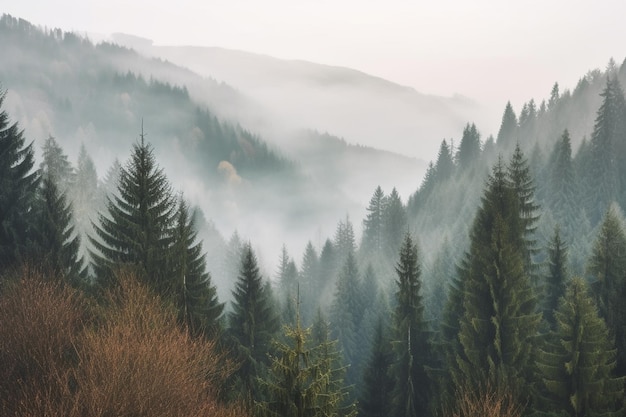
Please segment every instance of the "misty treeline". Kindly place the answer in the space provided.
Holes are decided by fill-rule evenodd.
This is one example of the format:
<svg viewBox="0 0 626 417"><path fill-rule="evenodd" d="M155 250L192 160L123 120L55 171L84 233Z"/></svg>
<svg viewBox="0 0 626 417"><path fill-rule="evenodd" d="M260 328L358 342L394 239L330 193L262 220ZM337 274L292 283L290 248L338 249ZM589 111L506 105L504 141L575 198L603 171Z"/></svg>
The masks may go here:
<svg viewBox="0 0 626 417"><path fill-rule="evenodd" d="M518 115L508 103L497 137L482 138L477 126L468 123L458 141L445 141L418 189L405 204L397 191L374 187L359 240L351 218L340 219L333 235L315 244L313 238L299 257L284 245L274 274L263 274L252 243L235 233L228 242L205 248L199 235L218 232L172 186L144 133L133 143L129 160L115 164L99 179L91 156L83 147L74 166L54 137L46 139L37 165L34 146L2 107L5 95L0 100L0 303L1 407L4 415L309 415L418 416L623 415L626 368L626 234L621 210L626 202L626 107L622 85L626 80L626 66L610 62L606 70L589 72L571 93L555 85L547 102L526 102ZM225 275L232 285L228 299L220 298L213 275Z"/></svg>

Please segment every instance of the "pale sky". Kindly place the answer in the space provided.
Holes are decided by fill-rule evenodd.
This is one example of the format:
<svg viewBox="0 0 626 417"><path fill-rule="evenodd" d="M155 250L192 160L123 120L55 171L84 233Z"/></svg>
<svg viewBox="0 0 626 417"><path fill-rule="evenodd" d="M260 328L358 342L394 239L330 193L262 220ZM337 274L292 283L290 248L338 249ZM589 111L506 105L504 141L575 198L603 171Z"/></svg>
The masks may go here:
<svg viewBox="0 0 626 417"><path fill-rule="evenodd" d="M481 103L501 109L509 99L517 110L530 98L540 100L547 97L554 82L558 81L562 88L574 88L577 80L590 69L604 68L612 56L620 65L626 55L626 2L615 0L583 1L577 0L533 0L515 1L493 0L388 0L384 1L358 0L214 0L206 1L118 0L100 1L78 0L8 0L0 11L24 18L37 25L105 34L122 32L149 38L159 45L183 45L214 46L249 51L287 59L300 59L325 64L349 67L405 85L424 93L448 96L460 93Z"/></svg>

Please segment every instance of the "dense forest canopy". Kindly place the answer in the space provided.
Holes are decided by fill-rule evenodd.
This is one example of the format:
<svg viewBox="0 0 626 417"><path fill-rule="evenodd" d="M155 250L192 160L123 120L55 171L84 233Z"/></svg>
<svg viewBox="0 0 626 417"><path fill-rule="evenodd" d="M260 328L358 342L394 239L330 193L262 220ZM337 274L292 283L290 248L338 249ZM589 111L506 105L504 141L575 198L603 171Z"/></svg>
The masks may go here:
<svg viewBox="0 0 626 417"><path fill-rule="evenodd" d="M115 125L119 143L99 143L100 132L89 140L113 151L124 145L126 158L112 161L106 175L100 175L84 141L73 164L60 139L72 129L49 132L37 159L35 142L6 108L7 90L0 92L0 319L0 408L4 415L182 415L361 416L623 415L626 372L626 230L622 211L626 205L626 63L587 73L571 93L555 84L547 100L526 102L518 112L507 102L498 135L486 137L469 121L456 140L442 140L438 154L406 201L394 186L390 190L373 183L361 218L338 215L334 232L323 235L300 227L301 249L283 243L275 270L263 268L257 249L264 236L222 237L213 222L214 213L194 207L165 170L164 158L174 145L193 173L208 184L227 182L221 193L240 191L253 206L285 214L283 227L293 227L337 202L299 168L255 134L194 104L187 88L128 72L124 75L88 60L53 78L35 64L18 59L25 44L43 53L81 54L99 60L98 48L124 55L135 52L107 44L95 46L80 37L55 30L43 30L6 15L0 21L2 40L16 39L16 66L0 65L3 88L44 91L45 105L56 109L57 126L79 126L98 112L96 131ZM58 94L74 82L91 88L80 103ZM134 134L138 114L146 114L159 135ZM278 194L291 194L299 204L286 207Z"/></svg>

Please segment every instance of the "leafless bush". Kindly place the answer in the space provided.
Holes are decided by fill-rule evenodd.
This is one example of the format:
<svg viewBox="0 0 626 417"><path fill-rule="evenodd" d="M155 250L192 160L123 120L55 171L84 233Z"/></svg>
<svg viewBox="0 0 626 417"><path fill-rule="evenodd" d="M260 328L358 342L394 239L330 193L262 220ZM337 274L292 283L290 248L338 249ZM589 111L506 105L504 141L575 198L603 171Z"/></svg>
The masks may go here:
<svg viewBox="0 0 626 417"><path fill-rule="evenodd" d="M518 417L522 416L525 408L512 393L488 385L485 387L476 386L476 387L469 386L464 389L457 391L455 398L455 408L451 411L445 411L443 415L449 417Z"/></svg>

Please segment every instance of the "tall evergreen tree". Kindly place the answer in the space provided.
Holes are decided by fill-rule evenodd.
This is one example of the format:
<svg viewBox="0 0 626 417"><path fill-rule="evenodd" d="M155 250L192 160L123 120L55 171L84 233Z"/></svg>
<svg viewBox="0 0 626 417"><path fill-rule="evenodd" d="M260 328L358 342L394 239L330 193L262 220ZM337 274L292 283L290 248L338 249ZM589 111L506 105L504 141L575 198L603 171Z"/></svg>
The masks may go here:
<svg viewBox="0 0 626 417"><path fill-rule="evenodd" d="M141 142L133 145L133 151L127 166L122 168L117 189L118 195L108 196L107 214L99 214L99 224L93 224L97 236L89 238L95 249L92 253L96 275L100 285L110 286L114 278L113 269L120 265L131 265L136 268L139 277L159 294L171 294L173 287L172 272L168 267L169 251L173 241L172 234L175 219L176 205L169 183L162 169L158 167L152 148L145 140L142 132Z"/></svg>
<svg viewBox="0 0 626 417"><path fill-rule="evenodd" d="M272 360L269 378L261 382L267 393L268 400L259 403L258 407L260 416L276 416L311 417L336 416L340 415L344 393L337 378L337 370L333 364L333 358L327 354L332 350L332 342L326 341L316 345L311 343L310 336L311 330L302 328L297 312L294 326L286 326L284 330L284 342L274 340L276 355ZM351 411L345 415L352 416L356 414L352 406Z"/></svg>
<svg viewBox="0 0 626 417"><path fill-rule="evenodd" d="M525 256L524 261L525 270L528 275L533 277L536 272L533 263L533 255L537 253L536 241L534 237L539 217L538 213L539 207L535 200L534 194L535 190L534 181L527 161L518 143L508 165L507 172L507 179L510 185L517 196L519 201L517 205L525 244L524 251Z"/></svg>
<svg viewBox="0 0 626 417"><path fill-rule="evenodd" d="M45 141L43 147L43 159L40 165L40 170L51 178L55 183L57 187L62 194L67 194L68 189L75 183L75 176L74 169L69 161L67 156L54 137L50 136Z"/></svg>
<svg viewBox="0 0 626 417"><path fill-rule="evenodd" d="M501 150L506 150L512 148L514 144L518 141L518 124L517 117L510 103L508 101L503 114L501 125L497 136L496 143Z"/></svg>
<svg viewBox="0 0 626 417"><path fill-rule="evenodd" d="M455 157L456 163L458 165L460 172L464 172L479 161L481 149L480 148L480 135L474 123L470 125L469 123L464 127L462 138Z"/></svg>
<svg viewBox="0 0 626 417"><path fill-rule="evenodd" d="M573 278L568 285L565 296L561 298L558 309L555 314L556 328L546 347L540 350L537 366L541 380L536 392L535 415L546 416L560 415L577 416L623 416L624 378L613 378L610 371L615 367L616 352L604 322L599 316L596 306L588 292L585 282L580 278Z"/></svg>
<svg viewBox="0 0 626 417"><path fill-rule="evenodd" d="M393 406L391 416L416 416L427 415L429 410L428 400L430 392L430 383L426 371L430 358L430 350L427 330L423 317L423 310L422 297L420 293L421 283L420 279L421 269L418 257L418 250L409 233L406 233L399 255L399 260L396 267L397 279L396 305L393 316L393 325L392 334L395 359L391 369L391 374L395 382L395 387L393 393Z"/></svg>
<svg viewBox="0 0 626 417"><path fill-rule="evenodd" d="M341 266L350 254L354 255L356 248L355 234L352 223L348 215L346 215L345 221L339 221L335 234L334 245L337 255L337 260Z"/></svg>
<svg viewBox="0 0 626 417"><path fill-rule="evenodd" d="M206 270L205 256L203 252L202 243L197 241L197 235L187 205L181 197L178 207L174 232L174 243L170 257L172 263L171 267L175 274L174 297L180 320L188 328L192 335L206 334L212 338L221 332L220 320L225 304L219 303L216 288L212 283L210 274Z"/></svg>
<svg viewBox="0 0 626 417"><path fill-rule="evenodd" d="M507 178L501 158L494 167L482 199L482 203L475 218L470 235L471 241L463 272L463 315L460 322L459 339L463 351L457 357L458 369L452 369L455 381L463 387L470 383L484 388L488 385L503 387L515 395L523 395L532 371L532 345L542 315L536 313L536 300L528 277L524 269L524 254L526 250L524 238L525 223L520 215L520 199Z"/></svg>
<svg viewBox="0 0 626 417"><path fill-rule="evenodd" d="M367 210L367 214L363 224L363 233L361 247L361 251L368 257L380 255L384 246L384 238L383 234L384 228L384 215L386 207L386 198L382 188L378 186L370 200Z"/></svg>
<svg viewBox="0 0 626 417"><path fill-rule="evenodd" d="M343 356L344 363L349 365L346 377L346 382L351 385L356 383L360 375L362 355L362 347L359 343L360 326L364 310L362 299L362 283L354 254L349 254L338 276L334 298L331 308L331 334L333 338L337 339L339 348Z"/></svg>
<svg viewBox="0 0 626 417"><path fill-rule="evenodd" d="M41 195L35 210L36 214L36 222L34 230L33 254L35 262L41 265L46 274L56 279L66 282L75 287L86 285L87 271L83 259L79 256L80 238L75 234L72 219L72 212L71 205L66 202L65 194L61 194L52 175L45 171L40 190Z"/></svg>
<svg viewBox="0 0 626 417"><path fill-rule="evenodd" d="M382 317L380 317L376 326L373 338L371 352L363 374L362 389L359 398L358 406L359 416L364 417L387 417L392 407L392 394L394 386L394 380L391 376L389 371L393 361L393 352L386 327Z"/></svg>
<svg viewBox="0 0 626 417"><path fill-rule="evenodd" d="M621 143L626 135L626 105L623 91L617 79L608 77L606 87L601 94L603 101L597 113L590 145L591 149L591 166L587 176L588 190L586 190L589 196L587 210L594 224L599 221L612 201L618 201L620 190L620 162L626 162L626 159L622 160L619 152L623 145ZM626 158L626 151L623 156Z"/></svg>
<svg viewBox="0 0 626 417"><path fill-rule="evenodd" d="M6 91L0 91L0 270L13 266L18 262L23 261L22 257L32 237L32 226L34 219L34 208L39 180L38 173L33 170L34 162L34 155L32 144L26 145L24 136L17 123L10 124L9 115L2 108L6 95Z"/></svg>
<svg viewBox="0 0 626 417"><path fill-rule="evenodd" d="M440 184L447 180L454 174L455 166L453 158L452 151L447 143L445 139L441 143L435 167L436 171L437 183Z"/></svg>
<svg viewBox="0 0 626 417"><path fill-rule="evenodd" d="M567 247L561 238L560 228L557 226L555 230L548 249L549 254L548 265L548 273L544 287L544 318L553 330L556 324L554 314L557 308L560 298L564 296L568 280L567 261Z"/></svg>
<svg viewBox="0 0 626 417"><path fill-rule="evenodd" d="M592 278L592 286L600 314L605 320L611 335L615 340L618 355L617 360L618 365L617 369L618 375L626 375L626 307L624 303L626 296L626 232L617 207L613 204L606 213L594 245L588 268Z"/></svg>
<svg viewBox="0 0 626 417"><path fill-rule="evenodd" d="M403 204L400 196L395 187L388 197L386 207L384 213L384 228L385 254L387 259L394 259L397 255L399 249L402 243L402 237L406 233L408 222L406 210Z"/></svg>
<svg viewBox="0 0 626 417"><path fill-rule="evenodd" d="M566 129L555 145L549 160L549 173L547 178L546 195L546 199L549 207L555 215L567 230L571 231L580 215L580 211L577 184L572 157L572 151L569 133Z"/></svg>
<svg viewBox="0 0 626 417"><path fill-rule="evenodd" d="M82 144L78 156L75 180L67 195L72 204L74 215L74 222L77 234L81 240L81 256L87 257L88 253L86 246L88 242L88 236L94 235L91 219L96 217L98 202L98 198L99 189L98 178L94 162L87 152L85 146Z"/></svg>
<svg viewBox="0 0 626 417"><path fill-rule="evenodd" d="M257 379L265 374L268 365L271 340L279 330L280 322L272 304L271 294L267 293L269 287L264 286L257 263L257 259L249 242L244 247L241 262L240 272L233 293L232 310L229 315L230 332L236 341L237 359L240 365L236 373L241 383L246 401L257 401L261 398Z"/></svg>
<svg viewBox="0 0 626 417"><path fill-rule="evenodd" d="M299 276L302 319L304 324L312 324L314 313L317 306L320 295L320 291L318 283L319 265L319 261L317 253L311 241L309 241L304 252Z"/></svg>

